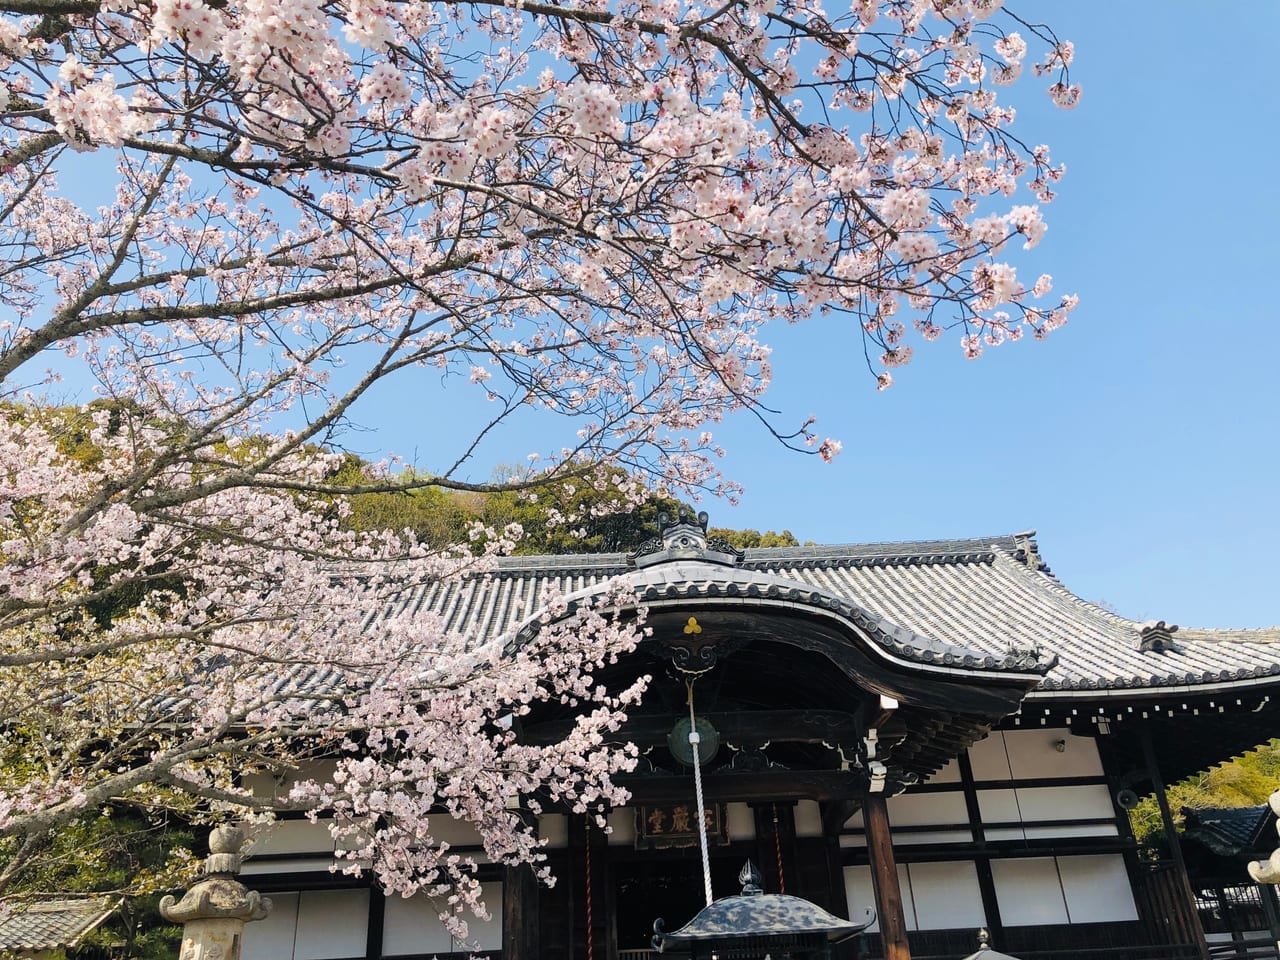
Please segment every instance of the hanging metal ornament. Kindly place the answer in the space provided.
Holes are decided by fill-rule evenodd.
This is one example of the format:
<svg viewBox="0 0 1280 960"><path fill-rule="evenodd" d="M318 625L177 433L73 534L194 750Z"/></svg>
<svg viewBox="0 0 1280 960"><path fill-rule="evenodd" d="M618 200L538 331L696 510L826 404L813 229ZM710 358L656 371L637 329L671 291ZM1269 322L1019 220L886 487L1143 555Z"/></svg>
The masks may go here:
<svg viewBox="0 0 1280 960"><path fill-rule="evenodd" d="M674 758L682 764L691 768L694 764L694 752L689 740L689 734L692 729L696 729L699 735L699 741L697 758L699 765L704 766L717 755L720 745L720 734L712 723L703 717L697 717L692 726L688 718L682 718L676 722L667 738L668 747Z"/></svg>

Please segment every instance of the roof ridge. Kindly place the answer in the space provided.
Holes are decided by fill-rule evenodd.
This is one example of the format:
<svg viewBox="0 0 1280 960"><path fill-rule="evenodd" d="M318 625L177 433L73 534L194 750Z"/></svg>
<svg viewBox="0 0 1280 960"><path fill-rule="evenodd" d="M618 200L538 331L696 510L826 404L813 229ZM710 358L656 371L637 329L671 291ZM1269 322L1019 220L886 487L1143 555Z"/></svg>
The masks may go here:
<svg viewBox="0 0 1280 960"><path fill-rule="evenodd" d="M1032 577L1034 581L1046 584L1054 592L1106 620L1132 629L1138 633L1154 621L1148 620L1140 621L1107 609L1094 602L1075 593L1055 575L1046 570L1040 571L1032 570L1013 556L1002 546L1005 558ZM1176 627L1176 640L1180 642L1186 640L1193 642L1216 642L1219 635L1223 641L1234 639L1241 643L1270 635L1280 641L1280 624L1272 626L1253 628L1234 628L1183 626ZM1211 636L1196 636L1204 633Z"/></svg>
<svg viewBox="0 0 1280 960"><path fill-rule="evenodd" d="M988 552L996 545L1012 547L1020 534L1009 534L992 537L976 537L924 539L896 541L876 541L857 543L819 544L796 546L746 548L746 560L811 559L826 557L839 558L856 556L860 558L882 557L886 559L920 555L957 554Z"/></svg>
<svg viewBox="0 0 1280 960"><path fill-rule="evenodd" d="M996 547L1015 551L1020 538L1026 539L1026 532L986 537L948 538L774 547L746 548L744 564L793 560L844 559L868 559L879 560L922 559L989 553ZM620 552L602 553L550 554L527 554L498 557L495 572L544 570L627 569L627 554Z"/></svg>
<svg viewBox="0 0 1280 960"><path fill-rule="evenodd" d="M1047 570L1033 570L1006 550L999 552L1000 557L1020 571L1019 575L1024 576L1037 586L1045 587L1058 598L1082 608L1115 625L1131 628L1135 633L1140 633L1145 622L1131 619L1108 609L1075 593L1054 574Z"/></svg>

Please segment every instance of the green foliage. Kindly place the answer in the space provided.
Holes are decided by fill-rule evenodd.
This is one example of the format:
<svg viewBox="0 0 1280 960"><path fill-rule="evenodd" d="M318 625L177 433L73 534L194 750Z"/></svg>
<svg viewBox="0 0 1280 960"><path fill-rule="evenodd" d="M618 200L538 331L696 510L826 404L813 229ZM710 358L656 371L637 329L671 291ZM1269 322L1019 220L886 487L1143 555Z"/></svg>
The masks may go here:
<svg viewBox="0 0 1280 960"><path fill-rule="evenodd" d="M638 506L629 506L626 492L634 483L626 472L617 467L598 478L550 479L524 489L482 493L460 492L429 486L394 492L363 493L349 497L348 525L359 530L411 530L431 546L441 547L467 540L470 526L477 524L498 529L517 522L525 532L515 552L520 555L553 555L631 551L658 531L660 514L673 515L689 505L657 493L648 493ZM723 538L738 548L797 546L800 542L788 529L780 532L711 527L707 536ZM333 478L335 483L359 484L368 466L351 456ZM523 477L513 468L501 468L495 482L521 481L537 477Z"/></svg>
<svg viewBox="0 0 1280 960"><path fill-rule="evenodd" d="M713 527L708 529L708 537L722 537L738 549L799 546L799 540L788 530L777 532L770 530L763 533L757 530L748 528L739 530L719 527Z"/></svg>
<svg viewBox="0 0 1280 960"><path fill-rule="evenodd" d="M115 894L125 899L120 909L89 936L87 942L104 946L124 945L114 950L119 957L140 960L170 960L177 955L182 930L163 920L157 912L161 893L183 887L195 877L195 863L190 853L194 832L182 822L119 803L101 810L98 815L81 819L39 838L42 848L27 869L5 888L5 896L17 899L49 899L93 893ZM0 868L16 854L20 838L0 839Z"/></svg>
<svg viewBox="0 0 1280 960"><path fill-rule="evenodd" d="M481 493L460 492L429 486L397 492L357 494L349 498L348 524L357 530L409 529L430 545L440 547L468 540L470 527L477 524L498 529L517 522L525 532L515 552L524 555L614 552L632 549L657 529L659 512L674 513L680 505L677 500L649 493L639 506L629 507L627 492L633 483L623 469L612 469L602 477L547 480L524 489ZM365 465L351 457L334 478L335 483L357 484ZM497 482L526 481L509 467L497 477Z"/></svg>
<svg viewBox="0 0 1280 960"><path fill-rule="evenodd" d="M1168 802L1178 830L1182 829L1182 809L1233 808L1256 806L1266 803L1270 795L1280 787L1280 740L1273 740L1239 757L1170 786L1167 790ZM1142 799L1130 813L1131 826L1139 843L1163 846L1163 829L1159 808L1153 795Z"/></svg>

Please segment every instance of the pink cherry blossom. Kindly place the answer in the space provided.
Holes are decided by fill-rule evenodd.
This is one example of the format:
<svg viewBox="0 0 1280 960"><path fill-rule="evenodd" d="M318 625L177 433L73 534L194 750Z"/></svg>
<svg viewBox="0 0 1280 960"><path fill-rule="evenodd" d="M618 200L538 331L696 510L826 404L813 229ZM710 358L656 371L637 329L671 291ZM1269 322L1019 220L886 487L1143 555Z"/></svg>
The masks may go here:
<svg viewBox="0 0 1280 960"><path fill-rule="evenodd" d="M0 836L33 836L118 796L161 806L177 795L241 817L262 806L236 779L248 769L294 770L311 755L340 759L329 773L295 783L289 803L335 812L349 869L371 862L388 888L456 890L454 921L481 905L471 866L436 844L439 811L477 827L493 860L542 864L539 844L516 809L549 794L569 809L594 813L624 797L612 779L636 758L609 737L645 685L599 690L597 671L643 639L643 611L622 591L574 609L558 594L541 597L540 629L521 647L451 630L407 601L415 591L488 575L519 529L477 529L469 543L431 548L404 532L352 533L345 496L368 489L490 491L473 477L476 447L527 417L563 420L563 434L532 457L551 477L581 485L611 465L635 472L634 504L651 485L734 498L739 486L720 472L719 424L750 410L786 445L831 461L841 443L771 410L769 326L833 313L864 338L865 384L885 389L916 350L955 329L965 354L1060 328L1078 304L1036 268L1030 290L1018 278L1045 232L1044 212L1066 170L1045 145L1026 146L1002 91L1026 69L1061 107L1078 103L1071 44L990 0L858 0L840 10L760 0L704 8L665 0L430 4L358 0L104 0L59 17L0 16L0 240L6 252L0 330L0 702L21 710L28 762L0 770ZM490 418L455 449L431 449L416 470L340 482L334 445L360 426L370 394L393 389L433 420L454 416L457 392L477 391ZM105 401L79 410L48 410L27 394L54 357ZM562 742L534 748L497 722L561 700L580 717ZM446 409L422 398L441 386L453 391Z"/></svg>

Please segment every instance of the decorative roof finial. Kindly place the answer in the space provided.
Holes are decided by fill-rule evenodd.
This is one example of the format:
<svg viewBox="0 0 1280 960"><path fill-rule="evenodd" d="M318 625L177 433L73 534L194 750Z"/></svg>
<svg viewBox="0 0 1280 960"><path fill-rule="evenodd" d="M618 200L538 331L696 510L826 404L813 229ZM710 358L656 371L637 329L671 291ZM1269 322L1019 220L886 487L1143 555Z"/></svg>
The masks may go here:
<svg viewBox="0 0 1280 960"><path fill-rule="evenodd" d="M659 514L659 536L647 540L628 556L629 564L640 569L667 560L694 559L727 565L738 565L745 555L721 537L707 537L709 515L704 511L695 514L691 509L682 505L674 516L665 512Z"/></svg>
<svg viewBox="0 0 1280 960"><path fill-rule="evenodd" d="M761 873L749 858L745 863L738 876L738 880L742 887L742 896L757 896L763 894Z"/></svg>
<svg viewBox="0 0 1280 960"><path fill-rule="evenodd" d="M1142 652L1152 652L1163 653L1169 651L1179 651L1171 635L1179 630L1179 626L1160 621L1147 621L1140 627L1139 636L1136 648Z"/></svg>

